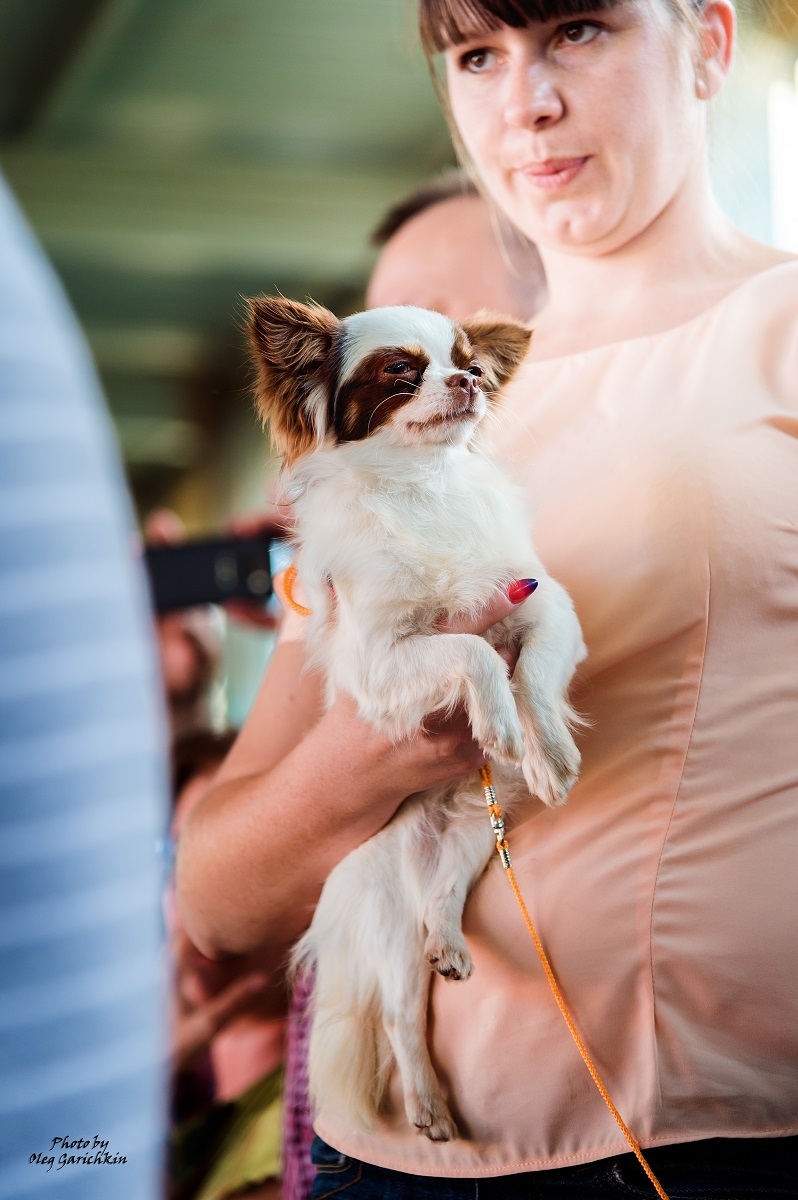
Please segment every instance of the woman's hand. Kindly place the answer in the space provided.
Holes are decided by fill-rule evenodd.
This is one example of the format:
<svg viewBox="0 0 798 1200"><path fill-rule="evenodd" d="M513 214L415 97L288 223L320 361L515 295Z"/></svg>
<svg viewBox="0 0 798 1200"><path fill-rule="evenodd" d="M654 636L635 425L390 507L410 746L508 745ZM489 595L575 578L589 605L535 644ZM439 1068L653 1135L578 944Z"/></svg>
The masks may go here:
<svg viewBox="0 0 798 1200"><path fill-rule="evenodd" d="M466 712L459 706L452 714L434 713L425 719L423 730L395 750L400 759L404 750L407 762L395 765L406 770L408 780L413 780L413 792L458 780L476 772L488 759L473 737ZM536 589L538 583L532 579L516 581L506 592L498 590L478 613L463 615L441 624L440 633L482 634L505 618ZM518 651L508 648L495 651L505 662L511 675L518 657ZM354 702L345 696L343 700L354 708Z"/></svg>
<svg viewBox="0 0 798 1200"><path fill-rule="evenodd" d="M474 615L467 614L454 618L441 626L441 631L451 633L469 633L482 634L508 616L537 589L538 581L530 578L513 581L505 592L497 588L490 600Z"/></svg>

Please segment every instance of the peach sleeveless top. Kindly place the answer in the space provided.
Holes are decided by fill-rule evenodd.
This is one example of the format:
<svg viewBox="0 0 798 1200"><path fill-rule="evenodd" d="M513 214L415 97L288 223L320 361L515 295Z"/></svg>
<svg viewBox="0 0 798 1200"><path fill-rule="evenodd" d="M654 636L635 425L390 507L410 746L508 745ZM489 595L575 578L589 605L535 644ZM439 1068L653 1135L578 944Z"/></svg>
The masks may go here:
<svg viewBox="0 0 798 1200"><path fill-rule="evenodd" d="M570 589L590 651L574 690L575 703L592 725L581 737L583 773L563 810L536 807L509 832L516 873L578 1025L618 1107L644 1147L718 1136L778 1136L798 1133L798 305L798 262L756 275L703 315L674 329L551 361L527 360L506 404L497 449L531 495L537 549L551 573ZM356 1158L414 1174L477 1177L579 1164L628 1150L591 1080L557 1010L499 863L494 861L468 901L464 925L476 968L468 982L433 981L429 1030L433 1058L464 1136L448 1144L434 1145L407 1127L396 1085L391 1110L370 1135L344 1127L335 1112L318 1113L316 1129L331 1145ZM296 637L302 624L294 619L282 637Z"/></svg>

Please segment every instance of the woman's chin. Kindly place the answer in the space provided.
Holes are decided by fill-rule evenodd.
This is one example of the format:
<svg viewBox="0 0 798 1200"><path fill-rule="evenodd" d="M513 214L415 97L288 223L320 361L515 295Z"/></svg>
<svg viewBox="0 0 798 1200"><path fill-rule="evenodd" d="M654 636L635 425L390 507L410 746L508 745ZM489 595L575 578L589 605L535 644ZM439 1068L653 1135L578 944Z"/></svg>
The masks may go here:
<svg viewBox="0 0 798 1200"><path fill-rule="evenodd" d="M632 227L633 223L614 213L609 213L601 207L563 207L558 211L553 208L549 211L535 240L541 248L568 254L602 255L618 250L639 231Z"/></svg>
<svg viewBox="0 0 798 1200"><path fill-rule="evenodd" d="M587 187L587 179L581 188L582 194L548 198L542 202L539 191L522 179L522 186L507 194L505 210L512 221L541 249L566 254L603 255L617 250L638 234L645 223L645 215L639 204L631 205L629 195L598 193L596 186Z"/></svg>

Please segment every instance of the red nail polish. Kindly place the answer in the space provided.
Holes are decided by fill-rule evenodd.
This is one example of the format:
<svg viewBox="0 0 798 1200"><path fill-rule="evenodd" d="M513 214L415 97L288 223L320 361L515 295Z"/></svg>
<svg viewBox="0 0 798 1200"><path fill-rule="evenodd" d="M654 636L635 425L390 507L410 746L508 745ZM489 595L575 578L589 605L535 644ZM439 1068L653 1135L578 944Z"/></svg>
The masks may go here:
<svg viewBox="0 0 798 1200"><path fill-rule="evenodd" d="M533 593L538 588L538 580L531 578L514 581L507 589L507 594L512 603L519 604Z"/></svg>

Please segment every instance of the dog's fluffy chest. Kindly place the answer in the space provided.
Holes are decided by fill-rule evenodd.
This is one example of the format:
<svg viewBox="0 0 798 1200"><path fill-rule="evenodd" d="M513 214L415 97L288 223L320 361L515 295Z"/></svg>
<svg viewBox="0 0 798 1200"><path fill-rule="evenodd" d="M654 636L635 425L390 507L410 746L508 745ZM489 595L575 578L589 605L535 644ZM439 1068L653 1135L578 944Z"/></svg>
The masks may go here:
<svg viewBox="0 0 798 1200"><path fill-rule="evenodd" d="M440 611L458 611L483 602L492 587L507 583L536 562L527 531L528 523L519 493L488 460L478 453L453 448L422 456L405 452L375 455L372 448L359 445L316 454L294 474L287 492L295 507L301 545L301 573L309 587L331 578L336 588L345 593L350 585L359 588L369 579L372 588L382 588L396 601L412 605L434 601Z"/></svg>

